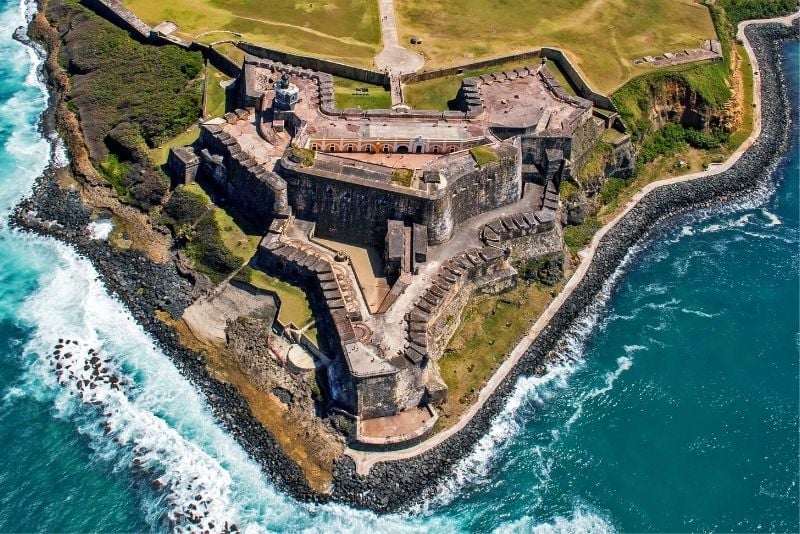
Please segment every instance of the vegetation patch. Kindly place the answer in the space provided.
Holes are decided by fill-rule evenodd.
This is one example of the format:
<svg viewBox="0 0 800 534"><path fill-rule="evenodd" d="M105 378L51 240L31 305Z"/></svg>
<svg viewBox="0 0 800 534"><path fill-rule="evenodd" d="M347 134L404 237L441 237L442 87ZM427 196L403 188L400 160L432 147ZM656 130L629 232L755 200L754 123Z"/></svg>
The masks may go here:
<svg viewBox="0 0 800 534"><path fill-rule="evenodd" d="M589 244L593 236L602 226L597 219L592 217L586 219L581 225L564 227L563 236L565 244L574 256L577 252Z"/></svg>
<svg viewBox="0 0 800 534"><path fill-rule="evenodd" d="M615 200L626 186L625 180L611 176L602 187L599 194L601 202L604 204L608 204Z"/></svg>
<svg viewBox="0 0 800 534"><path fill-rule="evenodd" d="M339 77L334 77L334 92L336 107L340 109L357 108L366 110L369 109L389 109L391 106L391 93L381 86L369 84L355 80Z"/></svg>
<svg viewBox="0 0 800 534"><path fill-rule="evenodd" d="M405 168L398 168L393 170L392 175L392 184L398 185L406 187L410 187L413 181L414 175L414 170Z"/></svg>
<svg viewBox="0 0 800 534"><path fill-rule="evenodd" d="M210 203L209 197L196 184L180 186L174 190L169 200L165 203L162 213L162 223L170 228L174 234L185 232L187 228L195 224L201 217L207 213Z"/></svg>
<svg viewBox="0 0 800 534"><path fill-rule="evenodd" d="M306 149L293 146L291 149L291 156L294 161L298 162L301 166L306 167L310 167L314 165L315 157L315 152L310 149Z"/></svg>
<svg viewBox="0 0 800 534"><path fill-rule="evenodd" d="M210 64L206 65L206 79L204 115L207 117L220 117L224 115L226 111L226 104L227 96L226 89L220 84L229 80L227 76Z"/></svg>
<svg viewBox="0 0 800 534"><path fill-rule="evenodd" d="M566 200L575 195L579 194L579 190L577 186L573 183L565 180L561 182L559 192L560 197L562 200Z"/></svg>
<svg viewBox="0 0 800 534"><path fill-rule="evenodd" d="M563 285L563 279L555 288L520 280L515 287L497 295L477 295L472 298L463 313L462 320L439 363L442 378L448 387L448 401L440 409L440 419L436 426L438 430L454 425L475 399L481 389L513 348L551 302Z"/></svg>
<svg viewBox="0 0 800 534"><path fill-rule="evenodd" d="M292 323L298 327L303 327L313 319L309 301L304 291L298 287L277 279L249 266L245 266L236 274L236 279L250 284L255 287L276 293L281 302L278 314L278 319L283 326ZM316 332L313 332L314 336L312 340L316 339Z"/></svg>
<svg viewBox="0 0 800 534"><path fill-rule="evenodd" d="M474 159L479 168L482 168L488 164L499 159L495 151L487 146L477 146L470 149L470 153Z"/></svg>
<svg viewBox="0 0 800 534"><path fill-rule="evenodd" d="M771 18L789 15L795 11L797 7L797 0L719 0L719 4L724 8L732 25L736 27L741 21L754 19Z"/></svg>

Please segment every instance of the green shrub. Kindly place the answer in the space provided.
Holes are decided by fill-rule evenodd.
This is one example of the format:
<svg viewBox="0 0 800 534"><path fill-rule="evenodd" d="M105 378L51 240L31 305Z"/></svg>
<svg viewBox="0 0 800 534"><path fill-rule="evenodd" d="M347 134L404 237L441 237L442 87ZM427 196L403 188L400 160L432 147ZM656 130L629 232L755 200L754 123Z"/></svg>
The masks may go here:
<svg viewBox="0 0 800 534"><path fill-rule="evenodd" d="M724 8L731 23L735 27L742 21L751 19L768 18L789 15L795 10L797 4L796 0L719 0L719 4Z"/></svg>
<svg viewBox="0 0 800 534"><path fill-rule="evenodd" d="M204 67L201 53L187 51L175 46L152 46L137 42L126 32L76 2L66 2L60 5L62 12L53 18L58 20L61 31L65 33L60 59L71 76L70 101L80 110L82 119L92 120L93 128L89 131L97 133L99 143L118 124L128 122L137 128L142 139L151 147L156 146L184 130L201 115L202 83L199 75Z"/></svg>
<svg viewBox="0 0 800 534"><path fill-rule="evenodd" d="M564 228L563 238L565 243L572 254L585 247L591 241L592 237L602 225L595 218L587 218L583 224L576 226L569 226Z"/></svg>
<svg viewBox="0 0 800 534"><path fill-rule="evenodd" d="M169 200L164 206L164 214L169 218L165 223L175 229L183 225L191 225L207 212L208 206L208 200L201 195L188 189L183 186L179 186L172 194Z"/></svg>
<svg viewBox="0 0 800 534"><path fill-rule="evenodd" d="M600 199L603 204L608 204L617 198L627 185L625 181L619 178L614 177L610 177L602 187L600 193Z"/></svg>
<svg viewBox="0 0 800 534"><path fill-rule="evenodd" d="M126 199L128 196L123 184L123 180L128 171L129 164L123 162L113 153L107 156L105 160L99 163L99 169L102 175L112 186L115 190L118 196L122 199Z"/></svg>
<svg viewBox="0 0 800 534"><path fill-rule="evenodd" d="M315 159L315 152L310 149L305 149L292 146L291 153L292 159L296 160L301 166L306 167L310 167L314 165Z"/></svg>
<svg viewBox="0 0 800 534"><path fill-rule="evenodd" d="M195 262L198 269L208 275L213 282L217 283L240 266L241 262L224 244L213 214L209 212L198 221L186 251Z"/></svg>
<svg viewBox="0 0 800 534"><path fill-rule="evenodd" d="M577 186L571 182L565 180L561 182L560 187L559 193L562 200L566 200L570 198L570 197L579 193L579 190Z"/></svg>

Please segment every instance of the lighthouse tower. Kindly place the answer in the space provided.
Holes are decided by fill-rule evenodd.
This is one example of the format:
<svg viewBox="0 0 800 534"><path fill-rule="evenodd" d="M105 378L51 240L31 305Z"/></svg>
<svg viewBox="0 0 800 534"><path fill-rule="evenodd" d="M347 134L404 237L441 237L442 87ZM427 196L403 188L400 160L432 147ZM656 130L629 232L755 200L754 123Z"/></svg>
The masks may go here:
<svg viewBox="0 0 800 534"><path fill-rule="evenodd" d="M274 108L281 110L292 110L299 98L299 87L289 81L289 75L284 73L279 81L274 84L275 91Z"/></svg>

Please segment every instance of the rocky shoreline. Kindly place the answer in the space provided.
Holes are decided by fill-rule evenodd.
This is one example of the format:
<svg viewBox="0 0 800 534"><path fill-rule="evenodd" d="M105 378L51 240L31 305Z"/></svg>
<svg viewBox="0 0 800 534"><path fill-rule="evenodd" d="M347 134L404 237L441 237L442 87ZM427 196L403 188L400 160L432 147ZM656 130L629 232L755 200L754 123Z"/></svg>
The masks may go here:
<svg viewBox="0 0 800 534"><path fill-rule="evenodd" d="M56 169L47 172L37 181L31 197L21 202L11 219L15 226L53 237L72 245L78 252L91 260L109 291L119 298L186 378L204 393L217 419L279 487L299 500L321 502L331 500L381 512L394 511L430 496L487 431L513 391L519 377L543 372L553 349L573 323L594 300L608 278L616 271L629 251L665 218L685 211L725 201L753 189L766 178L767 169L781 158L788 138L789 108L780 69L780 41L797 38L798 26L791 28L776 24L749 26L745 31L758 58L762 85L762 133L732 168L714 175L660 187L643 197L601 241L586 274L522 358L469 423L462 430L434 448L414 458L376 464L367 476L357 475L353 460L345 456L335 465L333 495L321 495L310 488L301 471L251 413L246 401L235 388L208 375L203 356L182 346L175 331L154 316L161 309L178 318L192 300L193 288L172 263L155 264L138 251L114 249L107 241L91 239L85 227L91 222L91 211L83 205L77 192L59 188ZM51 109L42 120L44 133L51 133L53 120Z"/></svg>

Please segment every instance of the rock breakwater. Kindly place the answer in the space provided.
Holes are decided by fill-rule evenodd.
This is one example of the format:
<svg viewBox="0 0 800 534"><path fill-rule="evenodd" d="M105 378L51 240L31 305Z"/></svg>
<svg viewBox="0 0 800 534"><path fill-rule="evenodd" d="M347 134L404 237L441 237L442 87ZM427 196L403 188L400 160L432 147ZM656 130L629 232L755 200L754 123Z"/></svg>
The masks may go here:
<svg viewBox="0 0 800 534"><path fill-rule="evenodd" d="M36 184L32 197L21 203L13 216L15 225L68 242L93 262L109 291L123 301L143 328L153 336L178 369L204 393L218 420L279 486L298 499L313 501L333 500L378 511L393 511L429 496L440 481L448 477L459 460L469 454L503 408L520 377L543 372L554 347L573 322L593 301L605 282L618 268L628 251L664 219L680 212L724 201L752 189L765 179L769 169L780 157L786 144L790 118L780 71L780 41L797 37L798 28L771 24L747 27L746 34L758 58L762 83L762 133L731 169L694 180L659 187L640 200L601 241L585 275L526 353L475 416L463 429L431 450L413 458L376 464L366 476L357 475L352 459L344 457L336 464L333 495L321 495L310 489L298 467L286 456L272 437L252 415L246 402L235 388L208 375L203 357L181 345L175 331L156 318L156 312L165 311L177 318L196 296L191 284L179 274L175 265L153 263L138 251L118 251L105 241L92 239L86 230L91 220L91 212L82 203L78 193L57 187L55 172L46 173Z"/></svg>

